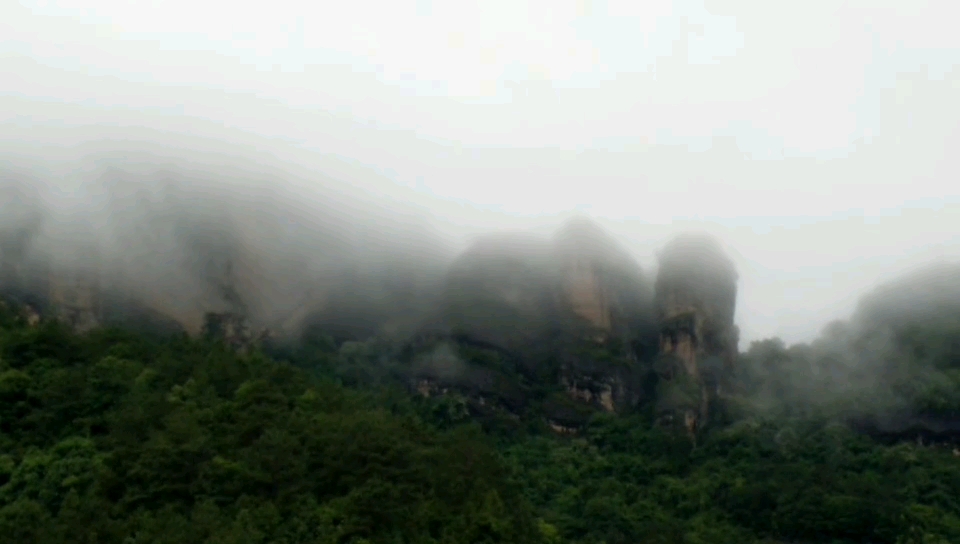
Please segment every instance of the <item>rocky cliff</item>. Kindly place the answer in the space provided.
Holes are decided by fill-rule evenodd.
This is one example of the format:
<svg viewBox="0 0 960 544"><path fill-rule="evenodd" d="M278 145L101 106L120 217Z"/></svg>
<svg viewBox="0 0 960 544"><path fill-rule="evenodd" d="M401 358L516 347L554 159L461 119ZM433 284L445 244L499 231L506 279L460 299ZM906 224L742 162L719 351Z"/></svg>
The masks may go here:
<svg viewBox="0 0 960 544"><path fill-rule="evenodd" d="M592 329L598 342L603 342L610 337L624 338L632 335L649 320L651 294L638 264L614 239L597 224L582 217L569 222L558 231L552 241L552 250L559 283L556 289L556 296L560 307L565 309L568 316L579 318L579 324L572 327L577 328L585 325Z"/></svg>
<svg viewBox="0 0 960 544"><path fill-rule="evenodd" d="M715 400L722 395L721 378L736 356L738 331L733 322L737 273L717 242L707 237L690 235L675 238L662 250L656 283L647 280L638 263L598 224L582 218L568 222L547 239L515 232L484 236L455 259L442 276L423 272L422 257L390 254L375 262L358 259L292 286L302 292L301 303L276 305L272 286L285 269L277 263L259 263L220 226L195 229L183 252L183 269L200 296L181 296L191 307L125 296L125 278L104 277L93 252L75 248L76 258L59 253L56 266L39 267L20 250L31 231L3 231L0 247L4 291L15 288L41 294L42 308L83 331L104 322L138 323L219 337L238 349L246 349L264 339L272 328L279 336L311 326L339 338L338 343L375 337L405 344L412 382L420 392L459 391L467 393L482 410L498 405L516 414L538 395L550 424L569 431L585 419L584 406L616 413L656 399L663 421L682 422L692 434L708 420ZM287 314L278 314L273 306L288 308Z"/></svg>
<svg viewBox="0 0 960 544"><path fill-rule="evenodd" d="M544 240L518 233L506 233L488 236L478 240L453 262L447 273L438 311L430 325L434 330L448 333L514 353L527 352L556 325L556 306L552 296L552 285L555 281L556 274L551 265L548 247Z"/></svg>
<svg viewBox="0 0 960 544"><path fill-rule="evenodd" d="M450 329L506 349L520 349L525 343L542 340L542 335L554 332L602 344L610 340L621 340L635 336L640 328L652 321L650 288L644 281L639 265L598 225L586 219L577 219L566 224L549 240L517 233L499 234L480 239L457 259L449 270L436 322L443 322Z"/></svg>
<svg viewBox="0 0 960 544"><path fill-rule="evenodd" d="M684 235L671 240L659 255L660 267L655 283L647 283L638 264L599 226L582 218L565 224L550 240L517 234L498 234L476 241L449 269L438 310L416 347L411 382L423 394L451 391L466 392L478 406L505 405L520 409L538 384L555 385L557 393L543 399L544 412L551 424L566 432L584 421L583 405L615 413L654 399L663 424L677 424L693 435L707 423L723 393L723 379L737 358L738 330L734 323L737 272L717 240L704 235ZM445 366L443 372L421 362L432 359L439 343L454 365Z"/></svg>
<svg viewBox="0 0 960 544"><path fill-rule="evenodd" d="M564 323L557 356L561 364L561 381L572 398L592 404L605 411L614 412L634 406L642 399L645 373L643 362L654 350L653 340L652 294L639 265L610 235L594 222L579 218L566 223L554 236L551 249L557 274L554 296Z"/></svg>
<svg viewBox="0 0 960 544"><path fill-rule="evenodd" d="M49 280L49 303L54 314L65 323L79 332L84 332L92 329L100 325L102 321L102 314L99 277L94 273L85 273L81 270L76 270L69 273L58 274L52 273Z"/></svg>
<svg viewBox="0 0 960 544"><path fill-rule="evenodd" d="M655 287L656 317L659 328L659 353L654 367L660 378L658 393L658 411L664 423L680 424L693 434L707 422L716 400L722 393L722 377L731 367L736 357L740 332L734 323L737 274L733 264L716 239L706 235L686 234L671 240L659 254L659 269Z"/></svg>
<svg viewBox="0 0 960 544"><path fill-rule="evenodd" d="M550 240L514 233L493 235L479 240L458 258L448 272L445 288L431 330L467 344L498 352L531 380L546 380L562 388L564 397L547 404L557 407L559 425L567 429L581 414L568 400L613 412L635 405L641 399L644 370L640 360L655 351L651 293L638 264L597 224L581 218L565 224ZM420 385L427 376L417 376Z"/></svg>

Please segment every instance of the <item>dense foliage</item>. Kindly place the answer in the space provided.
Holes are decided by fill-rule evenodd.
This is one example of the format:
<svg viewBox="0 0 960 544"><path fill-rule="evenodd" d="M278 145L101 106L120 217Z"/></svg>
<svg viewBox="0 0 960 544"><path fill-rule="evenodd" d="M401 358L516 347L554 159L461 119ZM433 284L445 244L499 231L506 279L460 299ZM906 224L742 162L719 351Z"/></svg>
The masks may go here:
<svg viewBox="0 0 960 544"><path fill-rule="evenodd" d="M466 390L423 398L406 389L403 354L379 342L338 342L321 336L292 350L238 354L217 342L102 329L80 336L51 321L32 326L7 307L0 316L0 541L15 543L230 543L235 542L424 543L527 542L554 543L839 543L942 544L960 542L960 460L950 446L922 446L912 441L886 444L855 431L838 419L836 402L812 402L810 392L837 358L823 345L788 348L775 341L755 344L742 358L739 399L731 399L727 423L709 428L695 448L686 437L654 428L651 406L631 415L591 414L576 435L557 434L543 423L543 413L557 398L555 390L519 379L503 359L475 347L453 346L462 363L510 378L529 397L521 418L507 410L477 414ZM914 353L908 376L935 372L942 389L927 387L907 400L943 417L956 408L952 378L959 365L948 340L954 329L915 330L922 354ZM905 385L891 377L891 390ZM901 356L913 344L898 344Z"/></svg>
<svg viewBox="0 0 960 544"><path fill-rule="evenodd" d="M177 338L161 342L113 331L100 331L81 338L50 322L30 329L7 314L2 335L0 385L0 540L25 544L31 542L145 543L238 542L529 542L541 539L531 507L523 498L498 453L470 426L440 432L417 417L409 400L384 393L353 391L258 355L238 356L220 345Z"/></svg>

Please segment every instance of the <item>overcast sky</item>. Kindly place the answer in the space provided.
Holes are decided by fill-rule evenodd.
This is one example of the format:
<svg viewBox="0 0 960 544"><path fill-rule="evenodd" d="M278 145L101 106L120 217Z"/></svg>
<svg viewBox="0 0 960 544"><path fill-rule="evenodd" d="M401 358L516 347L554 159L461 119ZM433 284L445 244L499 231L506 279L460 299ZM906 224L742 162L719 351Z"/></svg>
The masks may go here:
<svg viewBox="0 0 960 544"><path fill-rule="evenodd" d="M12 0L0 3L0 141L6 153L44 155L37 143L60 145L95 133L82 127L149 127L256 145L292 162L419 202L442 220L471 228L549 222L554 215L576 209L602 219L649 267L653 250L675 230L693 228L717 232L736 256L742 276L738 315L744 341L779 334L789 341L808 340L830 319L847 316L863 290L911 266L938 259L960 259L960 34L955 30L960 8L952 1L808 0L804 2L659 0L433 2L429 0L392 0L229 2L211 0Z"/></svg>

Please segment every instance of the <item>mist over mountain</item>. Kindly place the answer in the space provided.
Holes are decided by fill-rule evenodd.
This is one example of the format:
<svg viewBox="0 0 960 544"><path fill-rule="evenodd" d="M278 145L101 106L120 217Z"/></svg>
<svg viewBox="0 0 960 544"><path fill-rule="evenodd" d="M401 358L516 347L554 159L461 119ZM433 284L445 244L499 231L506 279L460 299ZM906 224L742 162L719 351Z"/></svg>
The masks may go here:
<svg viewBox="0 0 960 544"><path fill-rule="evenodd" d="M761 403L778 412L824 413L849 419L870 432L893 439L911 436L929 440L947 437L954 441L960 431L960 401L958 397L960 349L957 324L960 317L960 292L956 289L960 275L960 263L942 262L916 269L876 288L860 302L857 312L848 320L826 323L820 336L811 343L788 346L778 339L752 343L738 361L746 388L754 388Z"/></svg>
<svg viewBox="0 0 960 544"><path fill-rule="evenodd" d="M83 154L52 172L37 163L8 163L2 172L4 289L38 297L57 282L78 282L81 287L103 291L112 300L157 312L178 321L185 330L198 333L205 313L241 312L254 326L294 332L308 313L355 314L356 327L377 327L362 315L380 304L385 315L408 316L433 295L434 285L452 254L451 243L421 213L389 199L366 195L345 183L306 183L255 161L206 154L160 150L155 154L136 146L109 141L86 143ZM58 153L67 154L77 149L65 148Z"/></svg>
<svg viewBox="0 0 960 544"><path fill-rule="evenodd" d="M181 180L204 186L196 170L132 177L129 170L107 168L98 180L134 179L155 190L130 209L120 206L110 244L78 228L57 230L67 213L32 192L25 176L6 186L10 220L1 238L4 298L0 321L0 527L18 541L60 542L75 534L119 544L133 538L199 543L211 538L315 542L360 535L367 541L625 543L645 535L655 543L819 542L948 543L960 534L956 505L960 435L960 299L956 298L960 263L924 268L875 289L849 320L829 323L815 341L787 346L780 338L757 341L738 354L736 267L717 238L692 231L665 244L655 273L640 265L604 230L583 217L568 222L551 237L516 231L481 236L459 253L422 222L403 225L401 216L361 206L344 215L337 209L309 224L313 231L270 229L270 214L297 209L267 191L247 200L227 193L184 191ZM274 325L280 317L277 337L238 336L237 326ZM367 232L352 221L373 217L392 230ZM111 252L139 246L144 263Z"/></svg>
<svg viewBox="0 0 960 544"><path fill-rule="evenodd" d="M960 198L958 187L960 48L951 2L754 2L707 0L440 3L427 0L241 3L103 0L18 0L0 7L0 543L176 544L952 544L960 541Z"/></svg>
<svg viewBox="0 0 960 544"><path fill-rule="evenodd" d="M582 216L493 233L457 226L429 212L408 193L376 193L368 180L358 184L285 162L266 152L241 158L242 145L194 137L189 148L168 133L124 130L85 137L45 151L49 161L9 156L2 171L3 207L0 241L3 287L5 295L86 328L103 324L140 324L201 334L211 316L223 316L252 332L296 342L308 329L334 335L338 342L382 338L401 343L425 334L472 341L504 351L529 368L555 364L574 397L600 399L610 409L621 401L632 406L651 393L642 376L618 376L611 370L578 371L596 363L596 356L573 356L573 343L585 341L626 346L625 356L649 362L657 354L676 350L695 382L715 381L697 367L721 359L726 373L752 372L758 363L782 381L775 404L780 407L788 394L813 407L854 392L869 397L870 417L902 418L913 411L914 394L889 392L888 378L903 366L889 360L905 348L897 344L911 327L944 327L956 314L956 270L943 263L880 287L864 298L848 324L834 323L815 341L787 348L769 340L745 346L745 363L734 363L739 334L736 326L737 270L715 237L692 233L676 237L657 252L659 262L645 268L612 233ZM689 346L674 337L681 330L690 335ZM874 393L888 391L881 401Z"/></svg>

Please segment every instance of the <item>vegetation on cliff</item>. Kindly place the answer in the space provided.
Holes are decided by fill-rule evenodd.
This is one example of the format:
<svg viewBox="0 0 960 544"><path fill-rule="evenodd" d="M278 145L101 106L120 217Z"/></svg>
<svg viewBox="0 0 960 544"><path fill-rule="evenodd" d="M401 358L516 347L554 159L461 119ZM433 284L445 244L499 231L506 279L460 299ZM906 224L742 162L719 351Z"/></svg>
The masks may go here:
<svg viewBox="0 0 960 544"><path fill-rule="evenodd" d="M0 542L47 542L126 543L171 542L534 542L542 539L533 507L512 480L506 463L483 435L470 426L442 429L425 421L410 398L384 390L348 388L288 364L269 360L259 353L241 356L219 344L178 337L161 341L117 331L100 330L81 337L50 321L32 328L6 311L0 345Z"/></svg>
<svg viewBox="0 0 960 544"><path fill-rule="evenodd" d="M345 342L314 329L301 343L237 353L213 338L194 339L101 329L79 335L50 320L32 324L15 308L5 307L0 316L0 541L116 543L345 542L677 543L822 542L921 544L960 542L960 459L953 443L960 399L957 309L938 307L933 314L910 306L901 321L876 318L890 314L866 303L859 318L829 327L813 344L789 347L775 340L756 343L740 356L721 415L714 417L695 448L685 436L656 428L654 396L615 416L577 400L560 380L564 362L545 358L537 374L494 347L448 338L401 345L379 340ZM582 345L581 358L617 365L638 365L614 345ZM414 369L430 369L435 379L424 385L414 380ZM656 390L655 373L644 373L646 387Z"/></svg>

